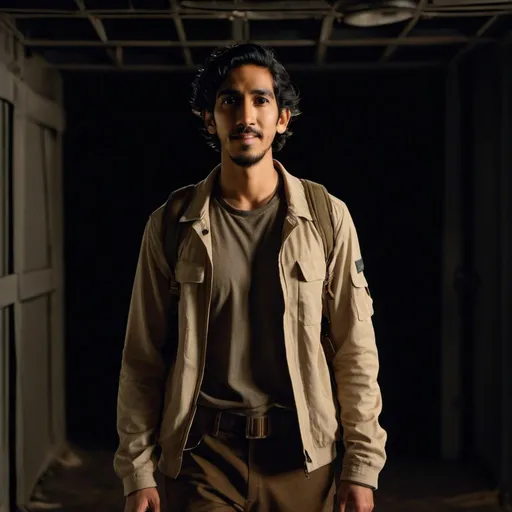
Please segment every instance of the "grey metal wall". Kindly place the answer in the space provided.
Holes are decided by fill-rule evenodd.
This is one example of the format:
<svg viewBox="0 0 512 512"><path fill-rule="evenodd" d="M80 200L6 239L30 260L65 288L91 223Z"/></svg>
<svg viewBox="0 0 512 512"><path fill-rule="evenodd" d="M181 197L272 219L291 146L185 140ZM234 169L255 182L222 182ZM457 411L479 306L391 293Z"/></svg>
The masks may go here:
<svg viewBox="0 0 512 512"><path fill-rule="evenodd" d="M1 399L0 407L0 511L13 509L14 503L9 503L9 488L15 487L17 505L27 504L35 484L65 442L64 391L64 375L62 219L61 133L64 127L62 110L58 103L36 91L44 91L49 71L37 61L25 60L15 33L6 24L0 23L0 41L10 41L9 46L0 49L0 165L0 316L0 398L13 396L15 400ZM8 458L11 451L15 457Z"/></svg>

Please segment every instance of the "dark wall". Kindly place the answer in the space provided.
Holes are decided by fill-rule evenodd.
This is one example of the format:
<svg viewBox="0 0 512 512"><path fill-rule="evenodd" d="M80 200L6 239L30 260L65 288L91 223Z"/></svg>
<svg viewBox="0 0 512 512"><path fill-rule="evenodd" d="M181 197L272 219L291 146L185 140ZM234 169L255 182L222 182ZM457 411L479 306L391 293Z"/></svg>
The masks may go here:
<svg viewBox="0 0 512 512"><path fill-rule="evenodd" d="M417 71L382 73L297 74L293 77L301 92L303 114L295 123L295 134L278 157L293 174L323 182L335 194L348 204L357 225L376 312L374 318L381 358L381 384L385 404L382 423L389 432L389 453L423 456L438 454L440 419L440 315L441 241L444 126L444 74L440 71ZM70 439L83 443L116 445L115 418L117 384L128 304L142 230L150 212L160 205L172 189L203 178L217 162L218 155L205 145L198 131L199 123L188 110L191 75L68 74L64 77L68 118L64 157L66 210L68 421Z"/></svg>
<svg viewBox="0 0 512 512"><path fill-rule="evenodd" d="M462 162L466 201L464 220L465 244L464 251L469 291L466 295L464 349L465 391L470 397L470 401L466 398L465 424L467 437L471 442L474 454L495 476L498 486L510 494L512 490L512 394L511 370L512 366L511 335L511 314L512 280L510 275L512 236L511 212L512 128L512 38L497 44L475 49L459 66L462 107L465 115L461 123L461 147L465 158Z"/></svg>

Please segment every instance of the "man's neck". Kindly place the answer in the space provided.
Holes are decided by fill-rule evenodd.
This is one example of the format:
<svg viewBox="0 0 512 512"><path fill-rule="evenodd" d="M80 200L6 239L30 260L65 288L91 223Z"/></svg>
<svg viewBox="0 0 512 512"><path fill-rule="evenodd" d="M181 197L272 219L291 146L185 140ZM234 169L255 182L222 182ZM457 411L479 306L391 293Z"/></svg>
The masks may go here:
<svg viewBox="0 0 512 512"><path fill-rule="evenodd" d="M220 180L219 182L221 195L226 202L235 208L241 210L252 210L260 207L266 204L273 196L279 181L278 173L274 168L272 156L270 150L262 160L253 166L248 168L238 166L227 157L223 157L221 163Z"/></svg>

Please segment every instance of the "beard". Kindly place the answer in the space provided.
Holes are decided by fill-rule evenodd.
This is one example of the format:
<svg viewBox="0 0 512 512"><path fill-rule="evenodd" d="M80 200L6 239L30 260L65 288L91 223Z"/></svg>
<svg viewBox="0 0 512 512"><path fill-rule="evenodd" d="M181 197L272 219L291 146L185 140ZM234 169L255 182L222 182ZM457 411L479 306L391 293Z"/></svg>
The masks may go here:
<svg viewBox="0 0 512 512"><path fill-rule="evenodd" d="M255 155L246 154L242 154L236 155L229 154L230 159L237 165L243 168L248 168L255 165L261 161L270 149L272 147L270 146L260 153ZM242 148L243 151L247 151L250 146L243 145Z"/></svg>

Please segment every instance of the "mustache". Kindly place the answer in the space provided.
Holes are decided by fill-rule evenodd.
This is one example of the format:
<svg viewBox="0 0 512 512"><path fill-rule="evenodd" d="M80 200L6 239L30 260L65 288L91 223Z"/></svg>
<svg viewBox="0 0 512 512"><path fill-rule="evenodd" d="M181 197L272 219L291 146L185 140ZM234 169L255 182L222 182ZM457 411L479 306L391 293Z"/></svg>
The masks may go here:
<svg viewBox="0 0 512 512"><path fill-rule="evenodd" d="M241 127L243 128L237 128L237 130L230 135L230 138L238 138L242 135L244 135L251 134L261 138L261 133L253 128L249 127L244 127L246 128Z"/></svg>

